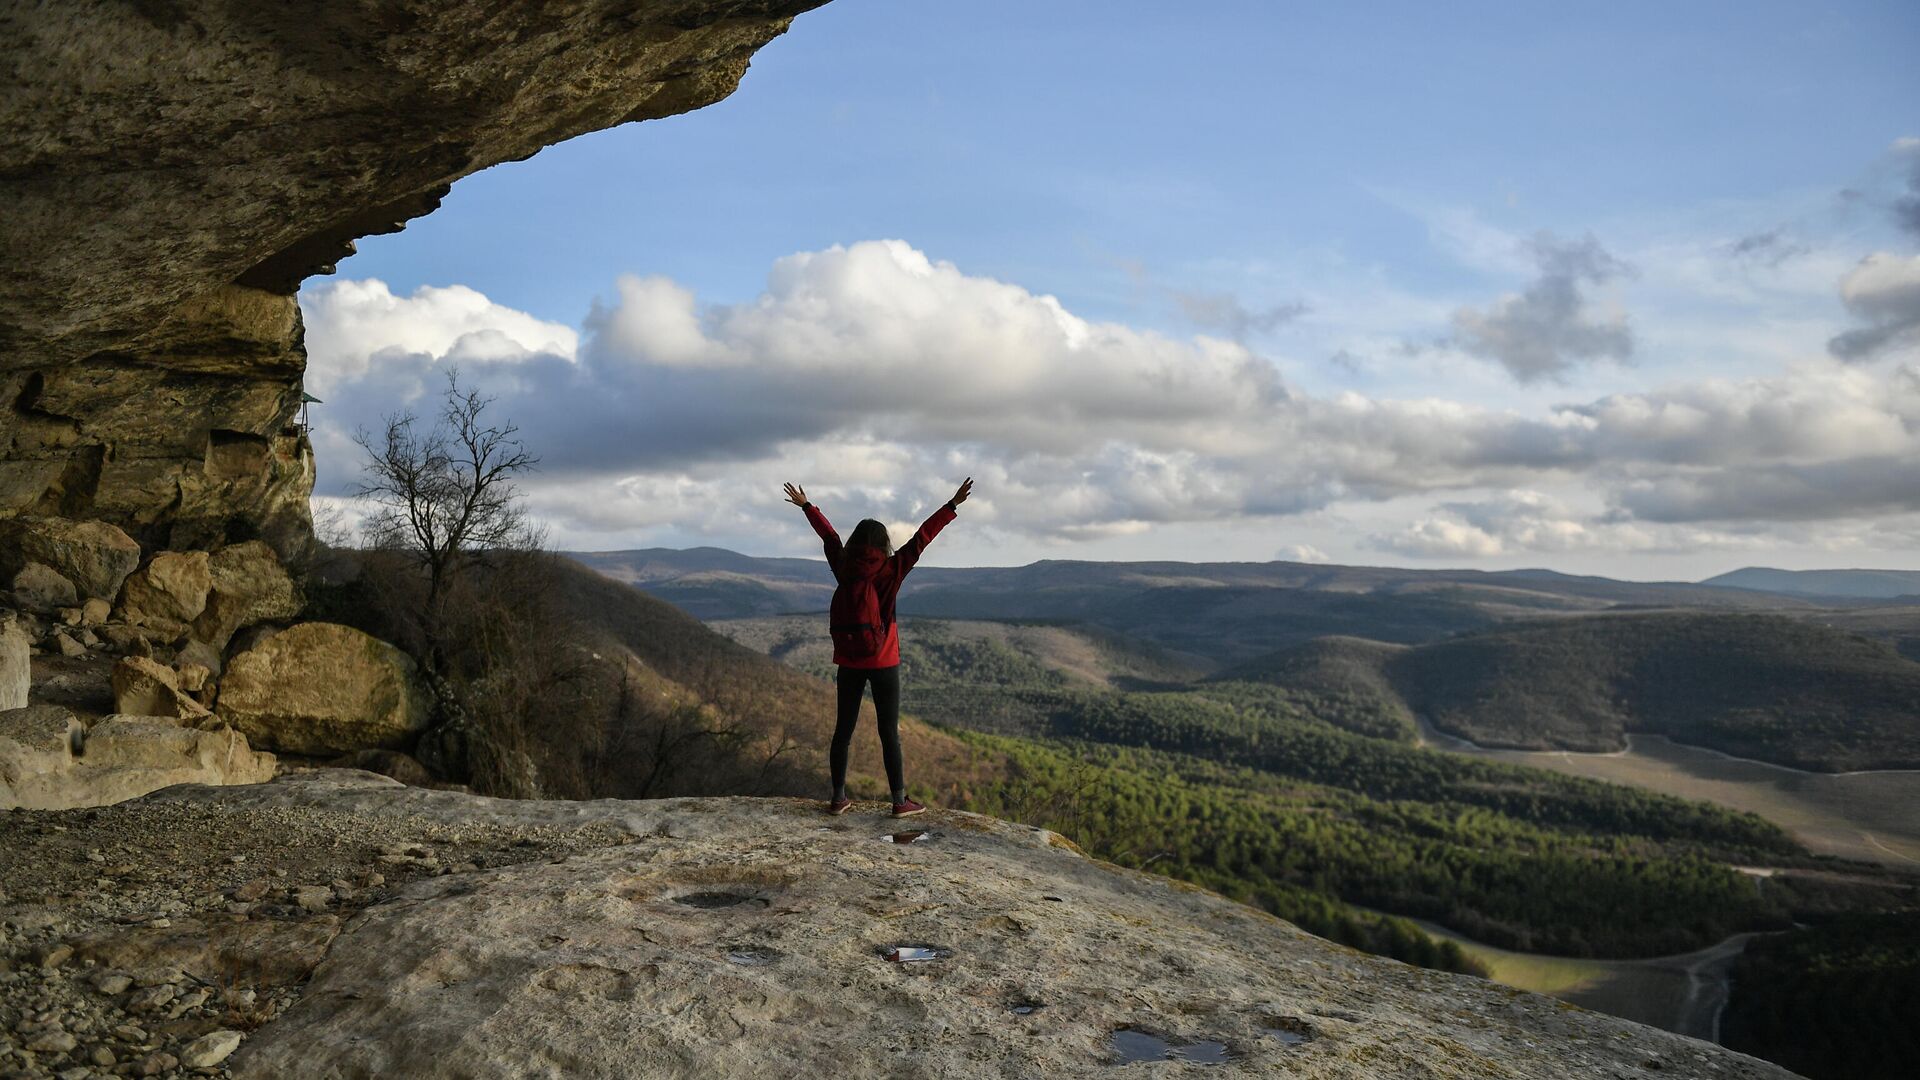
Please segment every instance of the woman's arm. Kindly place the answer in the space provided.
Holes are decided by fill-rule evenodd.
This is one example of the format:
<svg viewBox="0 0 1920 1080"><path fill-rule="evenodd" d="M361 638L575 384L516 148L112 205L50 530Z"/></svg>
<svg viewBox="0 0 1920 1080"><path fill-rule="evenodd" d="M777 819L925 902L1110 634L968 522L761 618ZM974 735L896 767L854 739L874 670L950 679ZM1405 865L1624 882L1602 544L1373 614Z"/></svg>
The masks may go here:
<svg viewBox="0 0 1920 1080"><path fill-rule="evenodd" d="M924 550L947 524L955 520L957 505L965 500L970 494L972 482L968 477L951 499L926 520L912 538L902 545L895 555L898 577L903 578L917 562Z"/></svg>
<svg viewBox="0 0 1920 1080"><path fill-rule="evenodd" d="M839 558L842 550L842 543L836 531L821 511L808 500L802 488L787 482L785 489L788 501L802 508L809 522L822 540L826 558L831 569L837 574Z"/></svg>

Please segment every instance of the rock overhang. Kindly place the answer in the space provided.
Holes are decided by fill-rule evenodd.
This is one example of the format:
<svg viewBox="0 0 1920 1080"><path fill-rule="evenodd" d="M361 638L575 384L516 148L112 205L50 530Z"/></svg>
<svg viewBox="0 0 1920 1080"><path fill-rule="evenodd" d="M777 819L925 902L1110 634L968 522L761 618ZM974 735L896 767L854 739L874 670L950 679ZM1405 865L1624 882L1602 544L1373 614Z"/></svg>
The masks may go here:
<svg viewBox="0 0 1920 1080"><path fill-rule="evenodd" d="M306 276L329 271L360 236L392 231L434 207L456 179L582 133L698 109L733 92L754 52L823 0L578 0L568 4L404 3L302 6L171 0L137 4L77 0L14 6L0 14L5 112L0 122L0 377L0 517L33 514L110 520L150 547L204 547L261 537L290 559L307 543L314 461L297 418L305 353L295 291Z"/></svg>

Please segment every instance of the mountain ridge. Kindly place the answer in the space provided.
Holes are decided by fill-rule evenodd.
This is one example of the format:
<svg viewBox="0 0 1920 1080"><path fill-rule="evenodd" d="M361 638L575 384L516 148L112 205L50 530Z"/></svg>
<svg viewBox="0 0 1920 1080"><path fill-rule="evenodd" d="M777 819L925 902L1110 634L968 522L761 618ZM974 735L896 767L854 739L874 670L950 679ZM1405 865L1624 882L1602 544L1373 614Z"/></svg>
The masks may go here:
<svg viewBox="0 0 1920 1080"><path fill-rule="evenodd" d="M1750 566L1703 580L1700 584L1726 588L1736 588L1785 594L1851 599L1891 600L1909 597L1920 597L1920 571L1861 568L1794 570Z"/></svg>

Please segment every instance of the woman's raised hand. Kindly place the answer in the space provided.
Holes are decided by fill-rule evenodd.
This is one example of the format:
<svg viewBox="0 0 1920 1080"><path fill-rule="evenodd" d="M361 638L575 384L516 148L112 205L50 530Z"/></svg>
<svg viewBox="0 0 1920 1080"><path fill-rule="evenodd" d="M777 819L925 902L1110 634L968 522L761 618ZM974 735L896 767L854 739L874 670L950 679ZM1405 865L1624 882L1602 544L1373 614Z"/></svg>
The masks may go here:
<svg viewBox="0 0 1920 1080"><path fill-rule="evenodd" d="M784 484L787 499L795 505L804 507L808 501L803 489L791 483Z"/></svg>
<svg viewBox="0 0 1920 1080"><path fill-rule="evenodd" d="M953 497L950 499L950 503L956 506L965 501L970 495L972 484L970 476L960 486Z"/></svg>

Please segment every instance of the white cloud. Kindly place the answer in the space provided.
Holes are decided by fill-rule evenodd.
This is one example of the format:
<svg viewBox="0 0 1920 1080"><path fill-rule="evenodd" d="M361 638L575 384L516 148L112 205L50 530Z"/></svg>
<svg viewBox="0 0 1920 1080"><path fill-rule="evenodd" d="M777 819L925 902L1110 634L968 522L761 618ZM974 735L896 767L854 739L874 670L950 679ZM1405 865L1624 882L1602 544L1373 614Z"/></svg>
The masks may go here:
<svg viewBox="0 0 1920 1080"><path fill-rule="evenodd" d="M1739 380L1705 379L1641 393L1611 395L1589 404L1563 407L1564 414L1584 421L1583 441L1596 460L1702 466L1824 461L1850 457L1916 453L1920 418L1920 384L1911 368L1883 374L1823 361L1806 362L1772 377Z"/></svg>
<svg viewBox="0 0 1920 1080"><path fill-rule="evenodd" d="M1276 556L1278 560L1314 564L1331 562L1331 557L1319 548L1309 544L1295 544L1282 547Z"/></svg>
<svg viewBox="0 0 1920 1080"><path fill-rule="evenodd" d="M1562 242L1543 231L1530 244L1539 275L1523 292L1503 296L1485 310L1462 308L1454 314L1455 341L1467 351L1499 362L1520 382L1558 378L1575 365L1596 359L1628 360L1634 351L1634 338L1623 311L1598 306L1589 291L1630 272L1630 267L1606 252L1591 236L1576 242Z"/></svg>
<svg viewBox="0 0 1920 1080"><path fill-rule="evenodd" d="M1862 359L1891 348L1920 343L1920 255L1904 257L1888 253L1874 253L1864 259L1840 281L1840 295L1848 310L1866 324L1833 337L1829 348L1842 359Z"/></svg>
<svg viewBox="0 0 1920 1080"><path fill-rule="evenodd" d="M1426 517L1415 522L1399 533L1375 538L1375 546L1381 549L1419 558L1483 558L1503 554L1505 549L1500 539L1473 525L1443 517Z"/></svg>
<svg viewBox="0 0 1920 1080"><path fill-rule="evenodd" d="M579 341L575 329L492 303L484 294L462 285L443 287L421 286L409 297L395 297L383 281L369 280L330 280L300 294L309 355L306 382L308 389L324 398L339 385L366 374L376 358L407 354L475 360L510 359L537 352L572 358Z"/></svg>
<svg viewBox="0 0 1920 1080"><path fill-rule="evenodd" d="M1483 558L1523 551L1659 550L1726 543L1750 522L1864 519L1908 506L1903 485L1875 480L1876 470L1920 475L1920 374L1811 357L1765 378L1678 380L1667 386L1550 407L1502 409L1437 395L1411 398L1305 393L1241 343L1204 335L1180 338L1075 316L1053 297L964 272L893 240L793 255L774 264L764 293L740 304L708 304L668 278L622 277L609 301L594 306L580 335L455 286L396 297L379 281L330 281L303 293L312 358L308 384L327 388L315 414L324 494L344 492L359 455L347 435L396 409L430 402L449 363L497 402L543 463L529 485L532 508L566 535L620 547L646 537L681 544L709 538L803 550L807 538L777 497L780 481L802 482L821 503L910 529L968 474L979 484L967 517L996 537L1046 545L1114 541L1179 525L1281 517L1338 505L1427 497L1410 527L1377 531L1376 547L1412 555ZM1572 511L1537 493L1578 485L1593 506Z"/></svg>
<svg viewBox="0 0 1920 1080"><path fill-rule="evenodd" d="M1584 514L1552 496L1532 490L1512 490L1479 500L1442 503L1428 516L1399 531L1375 534L1369 542L1377 549L1420 558L1481 558L1519 554L1563 554L1581 552L1674 552L1755 547L1755 538L1733 532L1667 525L1651 525L1610 515Z"/></svg>

